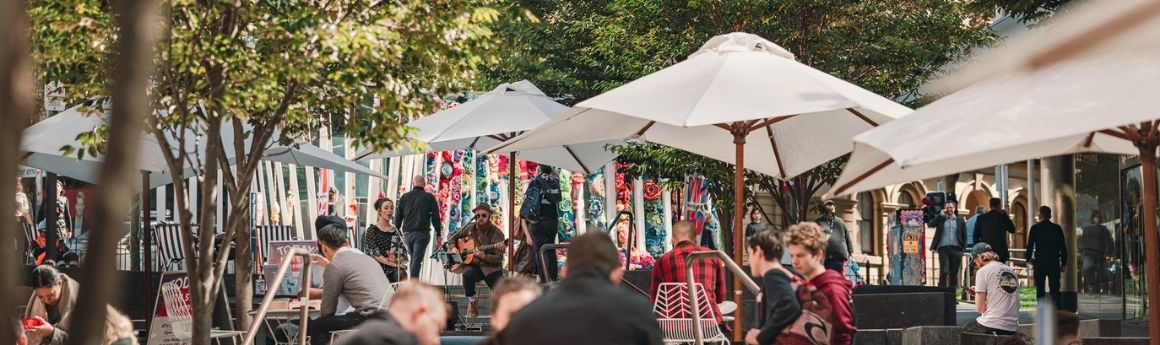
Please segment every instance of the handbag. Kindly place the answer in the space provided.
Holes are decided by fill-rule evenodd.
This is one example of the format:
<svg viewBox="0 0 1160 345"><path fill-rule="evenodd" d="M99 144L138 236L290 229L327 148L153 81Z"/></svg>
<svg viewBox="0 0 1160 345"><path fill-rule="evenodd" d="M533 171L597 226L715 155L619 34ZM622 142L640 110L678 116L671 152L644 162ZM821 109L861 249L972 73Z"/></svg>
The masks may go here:
<svg viewBox="0 0 1160 345"><path fill-rule="evenodd" d="M513 238L517 238L522 237L521 245L516 250L513 257L513 272L521 274L536 274L537 270L536 257L530 234L527 229L528 227L527 222L521 219L517 223L516 227L513 232Z"/></svg>

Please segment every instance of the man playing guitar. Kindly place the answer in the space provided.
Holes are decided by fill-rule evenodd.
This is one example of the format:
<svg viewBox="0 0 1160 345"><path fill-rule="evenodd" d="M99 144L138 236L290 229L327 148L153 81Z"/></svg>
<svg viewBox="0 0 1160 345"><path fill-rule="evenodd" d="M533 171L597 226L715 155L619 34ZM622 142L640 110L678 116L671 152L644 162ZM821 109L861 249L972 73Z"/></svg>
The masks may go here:
<svg viewBox="0 0 1160 345"><path fill-rule="evenodd" d="M502 275L502 265L505 236L492 221L492 212L490 206L486 204L481 204L473 209L474 217L473 222L451 236L447 243L457 247L459 253L464 256L464 263L451 269L461 271L463 284L468 301L468 308L467 317L473 318L478 316L478 310L475 285L480 281L485 281L489 288L493 288Z"/></svg>

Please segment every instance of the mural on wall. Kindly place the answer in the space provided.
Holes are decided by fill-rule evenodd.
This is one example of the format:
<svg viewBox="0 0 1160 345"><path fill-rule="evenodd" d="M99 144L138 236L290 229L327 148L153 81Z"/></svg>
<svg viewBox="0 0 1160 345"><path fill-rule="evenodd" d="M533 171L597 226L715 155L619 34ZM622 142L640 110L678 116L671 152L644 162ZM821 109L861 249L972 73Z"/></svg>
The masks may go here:
<svg viewBox="0 0 1160 345"><path fill-rule="evenodd" d="M691 176L686 179L683 204L685 204L685 219L692 221L697 227L701 245L715 250L719 248L718 244L719 232L719 224L717 215L715 210L712 206L712 201L709 196L707 182L703 177L695 176Z"/></svg>
<svg viewBox="0 0 1160 345"><path fill-rule="evenodd" d="M643 190L644 194L644 200L646 249L648 253L657 258L665 252L665 246L666 230L664 226L664 207L661 199L662 189L660 185L653 180L649 179L644 182Z"/></svg>
<svg viewBox="0 0 1160 345"><path fill-rule="evenodd" d="M605 217L605 187L603 169L600 172L590 175L585 178L586 187L588 191L587 199L585 204L587 208L586 215L591 227L594 227L602 231L608 228L608 223Z"/></svg>

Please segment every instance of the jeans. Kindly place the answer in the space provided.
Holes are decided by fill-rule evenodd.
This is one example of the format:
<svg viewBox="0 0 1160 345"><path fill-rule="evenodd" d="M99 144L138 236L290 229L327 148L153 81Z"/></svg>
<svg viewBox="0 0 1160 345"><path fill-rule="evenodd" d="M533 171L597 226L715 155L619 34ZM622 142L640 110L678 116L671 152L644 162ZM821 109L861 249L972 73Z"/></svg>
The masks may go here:
<svg viewBox="0 0 1160 345"><path fill-rule="evenodd" d="M325 345L329 343L331 338L331 332L336 331L353 329L363 322L367 318L357 313L349 313L342 315L333 315L323 316L307 321L307 330L311 345ZM299 331L298 320L295 320L278 326L275 335L276 340L280 342L286 342L292 337L297 335Z"/></svg>
<svg viewBox="0 0 1160 345"><path fill-rule="evenodd" d="M538 270L534 271L536 275L543 275L543 270L540 266L542 261L546 262L549 276L545 277L546 281L553 281L557 279L558 275L558 262L557 257L554 252L549 252L541 261L541 249L543 245L556 243L558 222L556 219L541 220L541 221L532 225L531 233L533 241L533 247L536 259L535 266Z"/></svg>
<svg viewBox="0 0 1160 345"><path fill-rule="evenodd" d="M962 327L964 332L988 334L1002 336L1013 335L1017 332L1011 331L991 328L981 325L976 319L971 321Z"/></svg>
<svg viewBox="0 0 1160 345"><path fill-rule="evenodd" d="M1045 288L1049 284L1052 302L1058 307L1060 302L1060 288L1061 268L1057 265L1035 264L1033 276L1034 275L1036 290L1036 300L1043 299L1046 294Z"/></svg>
<svg viewBox="0 0 1160 345"><path fill-rule="evenodd" d="M959 279L962 263L962 249L956 246L945 246L938 248L940 272L939 275L939 287L950 287L956 291L959 287Z"/></svg>
<svg viewBox="0 0 1160 345"><path fill-rule="evenodd" d="M476 265L469 265L462 270L462 281L465 292L465 296L470 298L476 296L476 284L480 281L484 281L487 285L489 289L493 289L498 281L502 276L502 271L496 271L489 275L485 276L480 266Z"/></svg>
<svg viewBox="0 0 1160 345"><path fill-rule="evenodd" d="M1082 273L1082 277L1085 287L1091 292L1100 290L1102 284L1108 281L1108 276L1106 254L1097 252L1093 253L1085 252L1082 256L1083 260Z"/></svg>
<svg viewBox="0 0 1160 345"><path fill-rule="evenodd" d="M431 234L426 231L413 231L404 233L404 242L411 254L409 266L409 276L413 278L419 277L421 267L423 262L426 258L426 252L431 240Z"/></svg>

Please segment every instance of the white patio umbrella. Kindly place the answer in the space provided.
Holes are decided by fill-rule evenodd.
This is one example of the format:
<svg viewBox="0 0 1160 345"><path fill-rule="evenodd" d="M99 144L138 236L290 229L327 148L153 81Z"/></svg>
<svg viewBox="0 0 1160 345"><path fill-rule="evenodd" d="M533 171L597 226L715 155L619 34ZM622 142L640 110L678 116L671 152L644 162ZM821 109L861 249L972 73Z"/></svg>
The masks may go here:
<svg viewBox="0 0 1160 345"><path fill-rule="evenodd" d="M1143 173L1143 209L1156 210L1156 150L1160 140L1160 117L1155 104L1155 90L1160 89L1160 37L1155 34L1160 27L1160 0L1129 0L1115 2L1093 1L1077 6L1042 28L989 53L941 85L944 90L962 90L921 109L910 116L857 137L854 154L831 194L848 194L888 184L1027 159L1079 152L1101 152L1139 155ZM1151 291L1160 291L1160 250L1155 217L1142 217L1145 243L1147 287ZM1149 334L1160 334L1160 308L1149 308ZM952 134L956 145L932 145L931 139ZM1148 305L1160 305L1160 294L1149 293ZM1153 337L1151 343L1160 345L1160 338Z"/></svg>
<svg viewBox="0 0 1160 345"><path fill-rule="evenodd" d="M472 149L483 151L539 125L568 110L567 106L557 103L527 80L511 83L504 83L478 98L455 107L412 121L406 124L417 129L416 140L425 143L430 152ZM603 143L593 143L585 145L562 145L518 152L522 159L574 171L590 173L615 158L614 154L603 149ZM402 147L395 150L383 152L364 150L356 154L355 160L376 159L422 153L409 147Z"/></svg>
<svg viewBox="0 0 1160 345"><path fill-rule="evenodd" d="M21 151L26 153L24 165L37 168L95 184L103 157L87 155L82 159L78 159L74 156L64 156L61 149L67 145L80 150L82 143L76 139L79 134L93 130L104 124L106 120L105 116L93 114L96 110L89 106L82 105L71 108L26 128L22 140ZM263 159L273 161L365 174L382 178L381 174L303 141L298 141L288 147L274 143L263 154ZM150 187L158 187L170 183L169 168L155 137L150 134L142 134L139 143L141 147L137 161L138 169L149 174ZM191 143L186 144L188 150L196 151L195 155L204 155L204 141L198 141L203 146L195 149ZM223 130L224 135L232 136L232 130ZM232 145L227 145L226 150L232 154Z"/></svg>
<svg viewBox="0 0 1160 345"><path fill-rule="evenodd" d="M792 177L852 150L850 139L856 134L906 114L912 110L866 90L795 61L792 54L768 40L748 33L732 33L712 38L686 60L582 102L567 114L501 145L495 150L519 150L556 145L602 141L643 140L674 147L711 158L736 164L734 224L735 261L742 259L743 175L746 154L760 157L749 168L779 178Z"/></svg>

